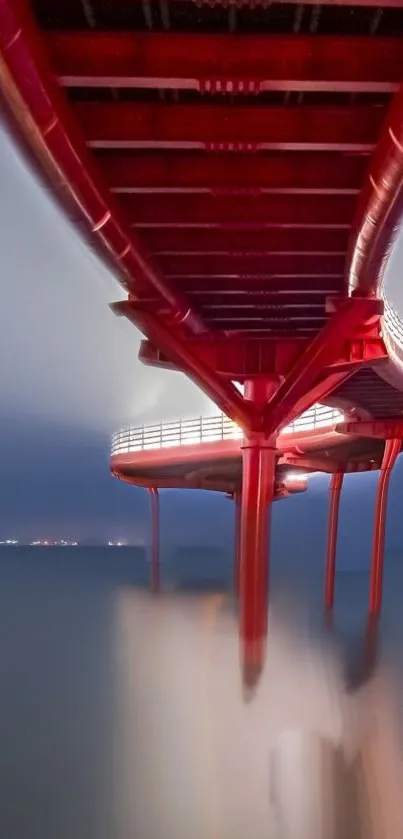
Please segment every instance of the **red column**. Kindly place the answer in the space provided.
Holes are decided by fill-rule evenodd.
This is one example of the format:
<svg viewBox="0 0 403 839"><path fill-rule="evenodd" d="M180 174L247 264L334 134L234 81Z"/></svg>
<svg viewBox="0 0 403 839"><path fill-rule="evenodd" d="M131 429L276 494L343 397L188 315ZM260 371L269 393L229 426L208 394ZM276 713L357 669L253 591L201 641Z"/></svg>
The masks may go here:
<svg viewBox="0 0 403 839"><path fill-rule="evenodd" d="M242 651L243 677L246 685L251 685L257 681L264 659L267 629L268 605L269 529L269 519L273 497L276 465L276 451L273 443L258 435L254 435L243 441L243 480L241 502L241 554L240 577L240 628Z"/></svg>
<svg viewBox="0 0 403 839"><path fill-rule="evenodd" d="M380 613L382 601L383 574L387 502L389 485L392 468L401 449L401 439L390 439L385 441L385 449L378 484L376 500L372 552L370 584L369 612L374 616Z"/></svg>
<svg viewBox="0 0 403 839"><path fill-rule="evenodd" d="M264 660L266 643L268 610L269 555L270 514L274 491L276 464L276 445L274 437L267 439L262 431L254 431L244 438L242 445L242 484L240 518L240 560L239 611L241 646L241 655L244 685L249 688L257 682ZM245 381L244 392L245 399L252 402L262 417L268 402L278 386L278 379L259 378Z"/></svg>
<svg viewBox="0 0 403 839"><path fill-rule="evenodd" d="M334 603L335 575L339 511L340 499L344 476L343 472L337 472L332 475L330 483L330 499L328 523L326 559L325 586L325 606L327 610L332 610Z"/></svg>
<svg viewBox="0 0 403 839"><path fill-rule="evenodd" d="M241 495L240 491L236 491L233 496L234 500L234 591L236 596L239 596L240 586L240 549L241 527Z"/></svg>
<svg viewBox="0 0 403 839"><path fill-rule="evenodd" d="M158 489L154 487L150 488L151 514L151 589L154 594L160 591L160 572L159 541L159 498Z"/></svg>

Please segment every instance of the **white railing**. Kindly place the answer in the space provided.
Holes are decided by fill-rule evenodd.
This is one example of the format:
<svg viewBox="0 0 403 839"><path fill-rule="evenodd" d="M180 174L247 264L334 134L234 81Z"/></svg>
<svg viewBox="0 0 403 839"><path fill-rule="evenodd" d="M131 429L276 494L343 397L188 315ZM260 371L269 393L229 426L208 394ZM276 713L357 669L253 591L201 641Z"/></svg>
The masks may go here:
<svg viewBox="0 0 403 839"><path fill-rule="evenodd" d="M112 439L111 454L115 455L139 451L189 445L242 438L242 430L231 420L221 414L214 416L183 419L152 425L124 429L114 434ZM343 415L335 409L317 404L283 429L282 433L302 432L314 429L332 426L343 420Z"/></svg>
<svg viewBox="0 0 403 839"><path fill-rule="evenodd" d="M383 317L384 329L384 337L385 343L391 347L396 355L401 357L403 350L403 322L401 317L397 313L393 305L392 305L384 295L384 313Z"/></svg>

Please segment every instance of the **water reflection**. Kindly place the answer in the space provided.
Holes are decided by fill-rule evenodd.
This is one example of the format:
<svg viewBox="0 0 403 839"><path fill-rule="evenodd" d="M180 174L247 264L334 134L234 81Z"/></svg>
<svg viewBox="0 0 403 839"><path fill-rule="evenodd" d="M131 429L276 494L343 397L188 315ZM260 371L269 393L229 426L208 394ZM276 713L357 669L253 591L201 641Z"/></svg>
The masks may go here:
<svg viewBox="0 0 403 839"><path fill-rule="evenodd" d="M259 689L252 702L244 703L241 690L235 608L228 594L167 594L155 599L135 585L130 554L126 570L108 557L26 556L14 552L12 561L0 561L0 835L17 839L211 839L279 838L282 819L285 838L320 839L336 836L329 813L338 811L346 789L345 764L337 783L329 782L336 765L335 750L353 774L366 746L366 767L375 767L365 781L372 792L380 786L379 771L397 781L388 783L387 816L395 809L401 775L400 758L393 744L398 740L387 681L360 678L349 686L335 639L321 637L306 611L293 605L287 612L272 594L267 662ZM351 575L339 602L350 592L352 607L360 601L361 586ZM384 738L368 736L374 714ZM326 808L326 833L317 805L318 799ZM398 829L390 823L386 832L378 818L378 836ZM376 711L383 706L387 727ZM284 812L293 816L284 826Z"/></svg>

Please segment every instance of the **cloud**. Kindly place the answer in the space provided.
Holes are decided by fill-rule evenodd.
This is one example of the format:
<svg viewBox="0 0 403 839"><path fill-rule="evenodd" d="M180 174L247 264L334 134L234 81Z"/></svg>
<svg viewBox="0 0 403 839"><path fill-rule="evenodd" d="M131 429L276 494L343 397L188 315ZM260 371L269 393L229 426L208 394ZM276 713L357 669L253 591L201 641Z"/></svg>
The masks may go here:
<svg viewBox="0 0 403 839"><path fill-rule="evenodd" d="M182 375L145 367L136 360L141 335L126 320L116 318L108 308L109 302L122 298L123 293L116 281L85 244L20 158L8 136L0 130L0 182L2 186L0 206L0 250L2 257L2 297L0 311L0 386L2 411L82 428L108 432L128 423L152 422L181 415L189 416L216 410L205 396Z"/></svg>

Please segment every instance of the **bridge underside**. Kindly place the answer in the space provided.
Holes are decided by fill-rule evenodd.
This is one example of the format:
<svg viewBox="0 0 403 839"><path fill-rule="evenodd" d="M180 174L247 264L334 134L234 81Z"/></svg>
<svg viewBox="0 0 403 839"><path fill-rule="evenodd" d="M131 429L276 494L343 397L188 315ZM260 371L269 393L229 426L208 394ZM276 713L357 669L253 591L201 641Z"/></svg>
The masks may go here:
<svg viewBox="0 0 403 839"><path fill-rule="evenodd" d="M240 621L245 668L262 662L266 631L268 595L267 548L269 533L267 512L281 476L277 437L283 427L317 401L335 404L348 416L362 421L400 419L403 415L402 379L399 342L388 332L381 292L388 256L401 225L403 182L403 93L402 89L403 1L321 3L198 3L187 1L32 0L0 0L0 90L11 127L69 213L127 290L128 299L113 306L116 313L129 318L147 337L141 352L142 361L184 371L243 429L242 462ZM398 447L397 436L383 437L382 475ZM379 443L371 444L379 466Z"/></svg>
<svg viewBox="0 0 403 839"><path fill-rule="evenodd" d="M236 440L191 446L185 446L131 453L112 456L111 467L115 476L132 484L145 487L205 489L230 493L239 493L242 487L242 455L241 442ZM349 473L378 470L381 466L385 443L380 439L349 436L331 430L321 434L302 435L294 441L292 434L287 441L280 439L277 449L278 455L275 477L276 496L280 497L301 489L299 485L287 480L291 474L297 476L319 471L330 475L337 472Z"/></svg>

